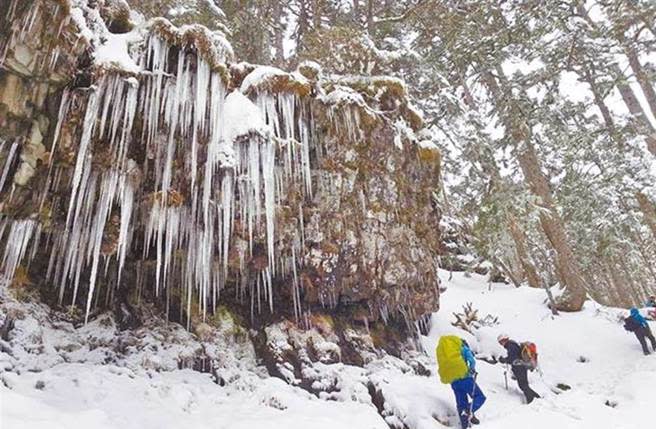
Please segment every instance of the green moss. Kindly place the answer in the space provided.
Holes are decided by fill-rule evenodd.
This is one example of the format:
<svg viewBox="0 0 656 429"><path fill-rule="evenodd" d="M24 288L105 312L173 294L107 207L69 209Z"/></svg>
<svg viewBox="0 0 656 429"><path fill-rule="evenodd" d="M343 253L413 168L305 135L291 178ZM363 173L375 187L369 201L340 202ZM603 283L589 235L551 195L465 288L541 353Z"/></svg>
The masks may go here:
<svg viewBox="0 0 656 429"><path fill-rule="evenodd" d="M151 32L164 40L171 46L177 47L179 49L189 49L193 51L210 65L211 70L218 73L226 86L230 83L230 73L226 65L223 61L224 56L228 57L232 56L231 52L220 52L215 45L212 33L205 26L199 25L192 25L179 29L166 19L162 18L155 18L149 23Z"/></svg>
<svg viewBox="0 0 656 429"><path fill-rule="evenodd" d="M420 147L418 150L418 154L419 160L425 163L429 163L433 165L439 165L441 161L441 154L438 148L434 148Z"/></svg>
<svg viewBox="0 0 656 429"><path fill-rule="evenodd" d="M259 92L282 93L293 93L301 97L308 96L311 90L311 85L307 81L299 79L288 73L287 74L273 75L266 79L263 79L257 86L250 88Z"/></svg>
<svg viewBox="0 0 656 429"><path fill-rule="evenodd" d="M249 337L247 329L244 328L245 324L243 320L226 306L220 304L217 308L214 314L208 319L207 323L223 332L224 334L232 336L237 342L242 342L247 341Z"/></svg>
<svg viewBox="0 0 656 429"><path fill-rule="evenodd" d="M423 128L423 119L421 115L413 106L408 103L406 103L401 106L401 113L404 118L408 121L412 130L416 132L422 128Z"/></svg>

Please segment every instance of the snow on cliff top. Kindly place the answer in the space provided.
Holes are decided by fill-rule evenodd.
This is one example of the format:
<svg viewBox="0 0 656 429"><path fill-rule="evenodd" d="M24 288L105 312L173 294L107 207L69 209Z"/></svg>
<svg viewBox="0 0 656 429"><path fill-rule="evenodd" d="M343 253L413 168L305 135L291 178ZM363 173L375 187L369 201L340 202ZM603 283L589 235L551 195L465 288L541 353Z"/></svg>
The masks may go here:
<svg viewBox="0 0 656 429"><path fill-rule="evenodd" d="M247 94L254 90L264 87L271 81L276 78L286 78L288 81L296 83L303 86L308 85L308 81L304 76L297 72L287 72L275 67L258 65L257 67L246 76L242 82L240 89L242 93Z"/></svg>
<svg viewBox="0 0 656 429"><path fill-rule="evenodd" d="M95 63L108 68L115 68L132 73L138 74L141 70L133 58L129 55L129 44L139 42L143 38L135 31L122 34L116 34L108 33L103 43L98 46L94 53Z"/></svg>
<svg viewBox="0 0 656 429"><path fill-rule="evenodd" d="M265 135L269 132L269 128L265 122L260 109L242 93L238 91L234 91L225 98L224 115L225 126L224 133L224 140L227 142L233 142L238 138L254 132Z"/></svg>

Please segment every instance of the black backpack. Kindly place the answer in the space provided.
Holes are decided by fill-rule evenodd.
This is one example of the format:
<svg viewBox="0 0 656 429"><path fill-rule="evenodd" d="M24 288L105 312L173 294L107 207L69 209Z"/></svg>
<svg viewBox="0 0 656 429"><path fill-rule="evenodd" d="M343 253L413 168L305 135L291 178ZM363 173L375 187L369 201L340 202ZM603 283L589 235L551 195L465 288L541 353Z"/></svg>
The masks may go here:
<svg viewBox="0 0 656 429"><path fill-rule="evenodd" d="M629 316L624 319L624 329L630 332L634 332L639 328L639 324L634 318Z"/></svg>

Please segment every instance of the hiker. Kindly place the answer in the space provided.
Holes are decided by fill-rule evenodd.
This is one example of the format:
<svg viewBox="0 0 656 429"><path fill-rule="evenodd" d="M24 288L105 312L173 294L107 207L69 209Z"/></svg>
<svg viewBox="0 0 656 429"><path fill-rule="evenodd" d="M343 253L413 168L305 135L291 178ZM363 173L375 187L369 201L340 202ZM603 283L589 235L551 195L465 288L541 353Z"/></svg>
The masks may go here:
<svg viewBox="0 0 656 429"><path fill-rule="evenodd" d="M470 428L472 424L479 424L480 422L474 413L482 406L486 399L476 382L475 359L473 354L466 341L457 336L441 336L436 351L438 370L442 383L450 384L455 395L458 414L463 429Z"/></svg>
<svg viewBox="0 0 656 429"><path fill-rule="evenodd" d="M526 399L526 403L529 404L536 398L541 398L540 395L530 388L528 380L528 364L522 359L522 349L519 343L512 340L505 333L498 336L498 343L505 348L507 352L507 356L499 359L500 362L511 365L511 369L520 389L524 394Z"/></svg>
<svg viewBox="0 0 656 429"><path fill-rule="evenodd" d="M645 306L648 307L652 308L656 308L656 297L655 295L651 295L645 303Z"/></svg>
<svg viewBox="0 0 656 429"><path fill-rule="evenodd" d="M650 354L645 338L650 340L653 350L656 351L656 341L647 321L639 312L640 311L634 307L630 309L630 315L625 318L624 329L635 334L642 347L644 355Z"/></svg>

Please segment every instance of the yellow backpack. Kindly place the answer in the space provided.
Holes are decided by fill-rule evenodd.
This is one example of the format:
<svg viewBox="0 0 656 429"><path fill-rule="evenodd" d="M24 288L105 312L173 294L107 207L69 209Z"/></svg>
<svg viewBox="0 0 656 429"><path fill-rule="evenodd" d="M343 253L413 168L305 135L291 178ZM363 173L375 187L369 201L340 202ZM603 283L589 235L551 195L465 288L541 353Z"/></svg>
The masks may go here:
<svg viewBox="0 0 656 429"><path fill-rule="evenodd" d="M448 336L442 336L439 341L436 350L436 355L438 366L438 372L442 383L446 384L450 384L455 381L466 377L469 371L467 364L462 355L463 340L459 336L450 335Z"/></svg>

